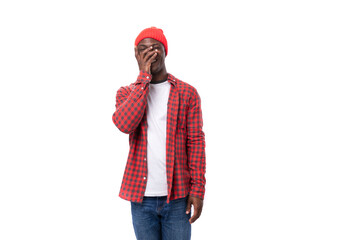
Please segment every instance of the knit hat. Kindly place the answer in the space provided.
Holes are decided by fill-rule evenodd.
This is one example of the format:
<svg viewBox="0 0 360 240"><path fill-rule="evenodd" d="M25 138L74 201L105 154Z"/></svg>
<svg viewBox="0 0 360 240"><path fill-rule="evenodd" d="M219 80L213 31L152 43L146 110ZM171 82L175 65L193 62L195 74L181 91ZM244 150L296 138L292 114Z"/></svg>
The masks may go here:
<svg viewBox="0 0 360 240"><path fill-rule="evenodd" d="M163 33L162 29L154 27L150 27L152 28L147 28L140 32L135 41L135 46L137 46L141 40L145 39L146 38L151 38L156 40L162 43L165 49L165 55L167 55L168 51L167 41Z"/></svg>

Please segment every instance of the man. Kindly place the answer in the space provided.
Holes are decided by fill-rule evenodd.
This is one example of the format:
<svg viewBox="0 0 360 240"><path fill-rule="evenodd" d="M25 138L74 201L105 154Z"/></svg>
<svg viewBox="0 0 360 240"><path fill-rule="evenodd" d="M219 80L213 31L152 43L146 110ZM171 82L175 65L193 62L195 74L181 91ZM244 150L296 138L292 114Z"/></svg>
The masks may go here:
<svg viewBox="0 0 360 240"><path fill-rule="evenodd" d="M166 72L165 61L168 51L167 41L161 29L152 27L143 30L135 40L135 56L137 60L140 72L135 82L118 90L116 97L116 109L112 118L114 123L119 130L129 135L130 148L127 162L119 195L123 199L131 201L132 220L137 239L143 239L150 240L155 239L182 240L191 238L191 224L198 219L202 211L205 188L205 145L200 98L195 88ZM195 210L190 218L192 205Z"/></svg>

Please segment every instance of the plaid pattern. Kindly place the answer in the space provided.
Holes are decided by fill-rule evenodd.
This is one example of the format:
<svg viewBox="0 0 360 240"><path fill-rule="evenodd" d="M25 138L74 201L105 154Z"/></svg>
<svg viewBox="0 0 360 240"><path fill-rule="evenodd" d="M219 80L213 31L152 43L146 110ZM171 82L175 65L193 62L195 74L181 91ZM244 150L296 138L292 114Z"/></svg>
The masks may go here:
<svg viewBox="0 0 360 240"><path fill-rule="evenodd" d="M200 98L195 88L169 74L167 81L171 82L171 87L168 102L166 140L166 167L168 191L167 201L185 197L189 195L203 199L205 191L205 138L202 128L203 124ZM135 202L142 202L146 186L147 176L147 123L146 112L147 98L149 91L149 84L151 80L151 75L143 71L141 71L135 83L125 87L121 87L117 92L116 99L116 110L112 117L114 123L119 130L130 135L129 136L130 149L121 187L119 195L123 199Z"/></svg>

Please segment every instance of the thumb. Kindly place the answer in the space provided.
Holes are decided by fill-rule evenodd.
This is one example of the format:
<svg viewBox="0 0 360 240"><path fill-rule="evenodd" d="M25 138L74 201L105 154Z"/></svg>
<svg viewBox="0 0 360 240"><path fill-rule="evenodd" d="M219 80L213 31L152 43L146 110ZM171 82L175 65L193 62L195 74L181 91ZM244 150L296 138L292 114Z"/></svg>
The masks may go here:
<svg viewBox="0 0 360 240"><path fill-rule="evenodd" d="M189 214L191 209L191 202L190 198L188 198L186 210L186 214Z"/></svg>

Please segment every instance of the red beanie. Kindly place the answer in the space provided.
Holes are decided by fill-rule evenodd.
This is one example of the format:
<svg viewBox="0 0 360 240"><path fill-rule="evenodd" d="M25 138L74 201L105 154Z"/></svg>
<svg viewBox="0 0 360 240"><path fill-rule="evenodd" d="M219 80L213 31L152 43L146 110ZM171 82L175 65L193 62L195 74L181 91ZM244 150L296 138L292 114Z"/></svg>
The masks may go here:
<svg viewBox="0 0 360 240"><path fill-rule="evenodd" d="M154 27L150 27L152 28L147 28L140 32L135 41L135 46L137 46L138 45L140 41L146 38L152 38L162 43L165 49L165 55L167 55L168 51L167 41L163 33L162 29L161 29Z"/></svg>

